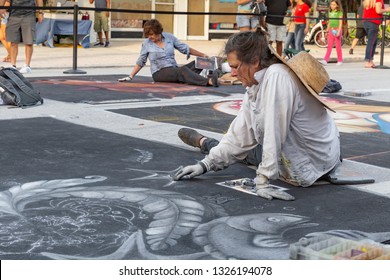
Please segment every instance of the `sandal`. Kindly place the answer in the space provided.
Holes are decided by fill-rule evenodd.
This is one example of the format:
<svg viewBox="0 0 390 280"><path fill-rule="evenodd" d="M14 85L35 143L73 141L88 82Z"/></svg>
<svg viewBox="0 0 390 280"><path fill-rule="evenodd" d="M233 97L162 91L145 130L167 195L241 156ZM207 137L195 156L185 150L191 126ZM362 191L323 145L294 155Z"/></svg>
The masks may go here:
<svg viewBox="0 0 390 280"><path fill-rule="evenodd" d="M10 62L11 60L10 56L8 55L9 56L5 56L2 61L5 62Z"/></svg>

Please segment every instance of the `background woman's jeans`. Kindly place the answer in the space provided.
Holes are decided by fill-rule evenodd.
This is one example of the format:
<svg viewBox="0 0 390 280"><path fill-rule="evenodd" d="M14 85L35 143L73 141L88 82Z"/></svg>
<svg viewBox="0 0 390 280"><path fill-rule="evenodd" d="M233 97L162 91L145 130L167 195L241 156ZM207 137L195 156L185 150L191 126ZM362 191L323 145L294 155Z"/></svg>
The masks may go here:
<svg viewBox="0 0 390 280"><path fill-rule="evenodd" d="M367 42L365 56L365 60L368 61L368 60L372 61L373 59L377 43L377 38L379 30L379 25L376 24L372 22L366 21L363 24L367 34Z"/></svg>
<svg viewBox="0 0 390 280"><path fill-rule="evenodd" d="M305 35L304 31L306 27L306 24L296 24L295 27L295 49L298 51L303 51L305 50L304 45L304 39Z"/></svg>
<svg viewBox="0 0 390 280"><path fill-rule="evenodd" d="M291 48L295 49L295 33L293 32L288 32L286 37L284 50L289 49L287 48Z"/></svg>

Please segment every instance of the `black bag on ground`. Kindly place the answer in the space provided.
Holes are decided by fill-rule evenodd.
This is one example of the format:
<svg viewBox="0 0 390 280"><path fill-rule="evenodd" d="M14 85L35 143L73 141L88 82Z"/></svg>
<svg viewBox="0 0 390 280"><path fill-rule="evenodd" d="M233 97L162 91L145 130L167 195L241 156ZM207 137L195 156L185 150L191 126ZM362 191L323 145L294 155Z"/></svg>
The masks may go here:
<svg viewBox="0 0 390 280"><path fill-rule="evenodd" d="M342 87L340 83L335 80L331 79L330 80L326 85L322 92L325 93L333 93L337 92L342 89Z"/></svg>
<svg viewBox="0 0 390 280"><path fill-rule="evenodd" d="M5 105L12 105L20 107L23 107L35 105L39 102L43 105L43 100L40 94L24 76L17 70L11 67L7 68L0 68L0 95L2 100Z"/></svg>

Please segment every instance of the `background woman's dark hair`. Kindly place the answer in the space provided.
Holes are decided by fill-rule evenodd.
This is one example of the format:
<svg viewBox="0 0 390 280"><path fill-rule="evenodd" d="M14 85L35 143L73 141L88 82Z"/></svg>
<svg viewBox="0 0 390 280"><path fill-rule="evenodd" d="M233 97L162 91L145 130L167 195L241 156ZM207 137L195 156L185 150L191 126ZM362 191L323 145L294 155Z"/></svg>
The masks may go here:
<svg viewBox="0 0 390 280"><path fill-rule="evenodd" d="M342 6L340 0L333 0L329 1L329 11L331 11L330 3L331 4L333 2L335 2L337 5L337 11L339 11L343 12Z"/></svg>
<svg viewBox="0 0 390 280"><path fill-rule="evenodd" d="M303 2L307 4L311 9L312 6L312 1L310 0L303 0Z"/></svg>
<svg viewBox="0 0 390 280"><path fill-rule="evenodd" d="M155 19L150 20L146 21L143 28L144 28L143 33L145 38L146 37L151 33L158 34L162 34L163 30L162 24L157 20Z"/></svg>
<svg viewBox="0 0 390 280"><path fill-rule="evenodd" d="M280 63L280 61L270 50L268 46L269 42L267 37L267 33L259 28L255 31L250 31L240 32L233 35L229 38L225 46L225 55L235 52L237 59L241 62L245 64L252 64L259 63L260 69L266 68L275 63Z"/></svg>

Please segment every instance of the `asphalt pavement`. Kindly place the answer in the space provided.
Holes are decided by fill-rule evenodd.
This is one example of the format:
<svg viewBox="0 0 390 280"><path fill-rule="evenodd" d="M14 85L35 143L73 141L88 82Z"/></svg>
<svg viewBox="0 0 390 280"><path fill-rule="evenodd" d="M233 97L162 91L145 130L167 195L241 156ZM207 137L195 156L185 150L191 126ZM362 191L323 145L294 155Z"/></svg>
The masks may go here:
<svg viewBox="0 0 390 280"><path fill-rule="evenodd" d="M176 133L183 126L193 127L210 136L220 139L230 119L224 115L223 107L236 108L242 99L243 87L217 89L164 85L151 82L149 66L141 70L139 79L127 84L117 83L117 78L128 75L135 63L141 48L142 40L112 40L110 47L77 48L77 66L72 47L35 47L31 65L32 73L24 75L45 95L45 104L25 109L0 106L0 122L2 133L0 160L2 166L0 208L6 215L0 217L2 228L0 250L1 258L10 259L42 258L59 259L117 259L121 258L142 259L197 259L204 258L280 259L289 258L286 250L260 251L245 241L253 238L266 247L266 239L262 240L259 232L254 238L252 226L260 228L267 225L269 213L283 213L275 218L290 222L308 215L322 226L316 231L343 230L355 230L387 233L373 239L379 241L390 240L390 234L386 208L390 197L390 86L388 82L390 71L390 48L384 51L382 69L364 69L364 46L357 46L353 55L349 55L347 46L343 47L344 64L329 63L326 67L331 78L341 82L341 92L322 96L337 108L334 117L343 136L342 141L346 154L345 166L360 176L374 178L374 184L304 188L291 188L283 182L274 183L293 192L299 198L294 202L266 201L234 191L221 191L216 184L234 177L254 176L254 171L244 166L239 166L190 182L175 183L168 179L171 172L180 165L190 164L203 157L195 150L182 143ZM187 41L190 46L211 56L222 54L224 40L210 41ZM163 232L159 231L157 217L166 214L179 217L180 210L185 213L174 225L166 224ZM326 50L313 45L305 45L316 59L323 59ZM169 226L174 231L163 245L154 234L167 234ZM309 232L292 231L289 242ZM24 62L24 52L21 45L17 64L20 68ZM104 216L104 230L97 229L98 217ZM83 70L86 74L63 74L69 70ZM185 56L177 53L178 64L186 63ZM7 217L13 215L27 218L14 221ZM182 228L180 222L192 228L194 232ZM89 190L84 184L98 185ZM376 64L380 65L380 54L375 59ZM226 243L217 242L222 236ZM261 211L261 216L250 216ZM38 226L31 230L31 224Z"/></svg>

